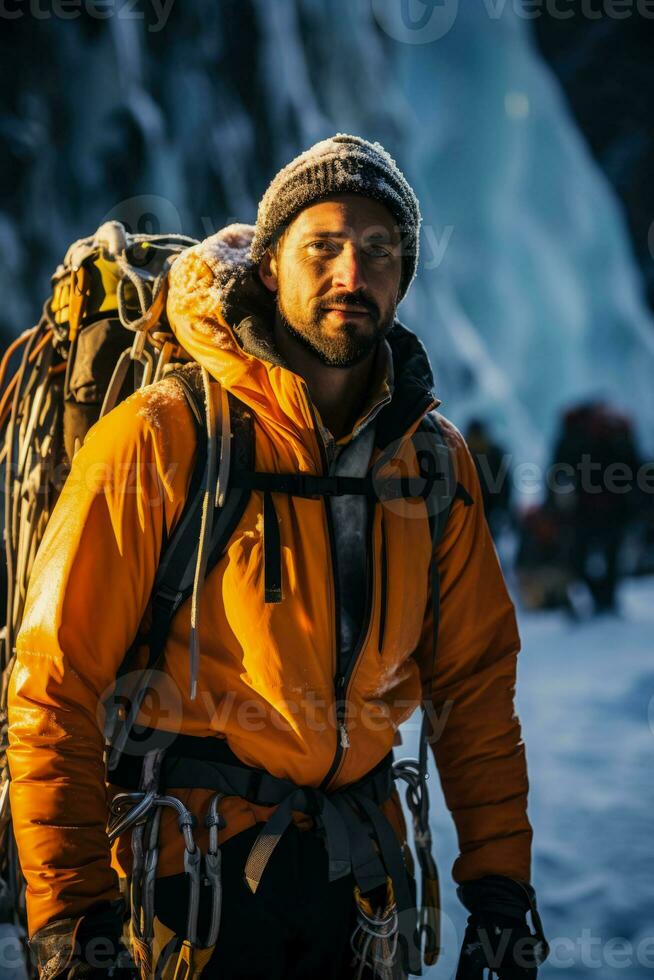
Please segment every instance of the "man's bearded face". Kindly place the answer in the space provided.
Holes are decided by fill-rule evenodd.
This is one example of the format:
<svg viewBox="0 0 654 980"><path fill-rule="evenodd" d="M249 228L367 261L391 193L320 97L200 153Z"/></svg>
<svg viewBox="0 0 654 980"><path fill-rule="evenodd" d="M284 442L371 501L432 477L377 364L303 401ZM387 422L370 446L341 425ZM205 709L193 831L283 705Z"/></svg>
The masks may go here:
<svg viewBox="0 0 654 980"><path fill-rule="evenodd" d="M394 320L401 273L401 241L393 217L385 206L374 200L353 193L333 196L301 211L285 232L270 264L277 280L277 312L279 324L324 364L333 367L349 367L363 360L390 329Z"/></svg>

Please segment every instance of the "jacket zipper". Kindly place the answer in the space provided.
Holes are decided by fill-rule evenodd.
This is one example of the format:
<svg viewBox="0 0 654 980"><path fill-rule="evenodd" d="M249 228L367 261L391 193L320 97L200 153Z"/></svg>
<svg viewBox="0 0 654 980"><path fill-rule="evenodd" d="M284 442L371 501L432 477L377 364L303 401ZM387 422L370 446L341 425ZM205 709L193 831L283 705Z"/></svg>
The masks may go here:
<svg viewBox="0 0 654 980"><path fill-rule="evenodd" d="M335 544L332 515L327 500L323 498L323 509L330 551L334 637L332 648L333 679L335 715L337 737L334 757L327 773L321 784L322 789L332 781L340 767L345 753L350 745L349 735L347 729L347 690L350 679L369 631L369 625L362 632L362 636L351 656L347 670L343 671L341 661L340 638L340 617L337 600L337 565L335 553ZM329 464L323 437L320 432L308 389L303 385L306 401L312 417L318 440L324 474L329 475ZM372 560L371 551L372 519L369 523L368 538L368 575L366 607L364 623L368 623L370 618L371 594L370 582L371 578L370 568Z"/></svg>
<svg viewBox="0 0 654 980"><path fill-rule="evenodd" d="M371 617L374 597L374 575L375 567L373 547L374 513L368 521L367 538L367 572L366 603L362 630L357 644L351 655L346 670L339 662L334 681L337 741L335 754L327 774L320 785L320 789L328 789L342 767L345 755L350 746L350 740L347 728L347 702L350 683L357 667L362 652L368 641L372 623ZM330 545L332 552L332 563L334 563L334 557L331 518L328 522L330 529Z"/></svg>
<svg viewBox="0 0 654 980"><path fill-rule="evenodd" d="M337 598L340 593L338 586L338 568L335 558L335 539L332 513L327 501L323 498L325 521L328 533L329 548L332 570L333 596L333 622L334 626L333 663L334 688L336 716L337 739L343 749L349 746L349 739L345 725L344 684L344 679L341 671L340 626L340 611Z"/></svg>

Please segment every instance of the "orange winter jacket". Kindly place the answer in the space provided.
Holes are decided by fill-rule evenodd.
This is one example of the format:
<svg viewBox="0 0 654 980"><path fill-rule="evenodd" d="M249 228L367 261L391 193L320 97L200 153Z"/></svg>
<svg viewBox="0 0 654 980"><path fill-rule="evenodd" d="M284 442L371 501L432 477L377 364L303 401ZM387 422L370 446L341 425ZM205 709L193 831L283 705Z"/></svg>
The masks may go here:
<svg viewBox="0 0 654 980"><path fill-rule="evenodd" d="M178 381L169 379L129 397L89 432L53 513L34 565L9 693L11 804L21 864L26 878L30 935L53 919L79 916L96 903L118 897L118 877L129 870L129 841L120 841L111 854L105 830L112 787L105 784L103 762L103 702L111 693L117 669L145 617L161 549L184 508L196 452L196 427ZM474 499L471 507L455 499L437 550L441 581L441 613L436 668L432 676L429 576L431 544L424 500L375 505L370 537L371 599L347 693L348 746L340 754L328 788L338 788L362 777L390 751L397 731L426 693L431 699L439 729L433 748L445 798L456 824L460 851L452 872L457 883L493 872L529 882L531 831L526 812L528 786L524 750L513 702L519 638L513 609L486 524L474 464L459 431L439 415L459 481ZM139 722L172 732L224 739L242 761L303 785L318 786L333 769L338 739L333 717L337 633L334 578L324 498L309 499L275 494L282 552L283 602L264 603L261 493L254 491L221 559L207 576L200 602L200 660L197 698L189 699L190 599L175 614L156 686L159 697L144 705ZM333 447L301 379L278 359L266 326L264 290L245 261L248 237L241 225L186 251L173 265L167 315L181 345L254 413L256 470L321 474ZM388 337L393 366L393 393L376 393L376 443L384 447L395 440L417 473L409 437L435 404L428 358L416 336L397 323ZM172 810L162 817L159 875L182 872L182 842ZM266 818L272 810L235 798L225 800L223 839ZM177 794L202 822L211 792L179 789ZM399 836L405 835L397 793L383 806ZM353 428L354 437L367 420L363 416ZM382 597L382 560L386 586Z"/></svg>

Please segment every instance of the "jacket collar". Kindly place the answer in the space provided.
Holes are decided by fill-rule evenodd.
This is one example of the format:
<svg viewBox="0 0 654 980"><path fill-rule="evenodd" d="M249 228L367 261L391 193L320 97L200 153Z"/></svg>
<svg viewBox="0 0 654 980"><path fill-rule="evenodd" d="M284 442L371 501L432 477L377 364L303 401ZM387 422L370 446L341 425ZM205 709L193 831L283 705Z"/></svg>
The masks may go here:
<svg viewBox="0 0 654 980"><path fill-rule="evenodd" d="M382 448L399 439L419 422L426 412L440 404L440 400L435 398L433 373L425 347L416 335L397 319L387 338L391 349L393 362L394 388L392 401L381 410L377 420L377 444Z"/></svg>

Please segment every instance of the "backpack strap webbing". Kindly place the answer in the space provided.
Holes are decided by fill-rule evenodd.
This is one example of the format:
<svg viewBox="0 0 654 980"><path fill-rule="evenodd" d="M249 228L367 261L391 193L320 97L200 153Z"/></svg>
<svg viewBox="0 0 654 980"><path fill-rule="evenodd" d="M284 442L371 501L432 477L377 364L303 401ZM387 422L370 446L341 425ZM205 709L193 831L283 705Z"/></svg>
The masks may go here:
<svg viewBox="0 0 654 980"><path fill-rule="evenodd" d="M431 501L436 493L440 502L447 493L446 473L438 467L440 454L432 451L422 451L418 453L419 473L415 476L384 476L383 465L388 460L383 455L368 474L362 477L291 472L292 473L260 472L234 467L230 477L230 486L250 491L255 490L263 494L263 523L264 599L266 603L277 603L283 600L281 541L278 518L272 494L279 493L297 497L314 499L337 496L354 495L367 497L376 503L400 499L422 499Z"/></svg>
<svg viewBox="0 0 654 980"><path fill-rule="evenodd" d="M435 455L438 465L438 487L432 497L428 499L429 523L432 542L432 556L430 572L432 613L433 617L431 677L435 669L440 611L440 577L436 553L437 546L441 539L454 501L460 498L466 507L473 504L473 498L465 487L457 481L452 457L443 430L434 413L430 412L423 419L417 431L428 433L435 446Z"/></svg>

